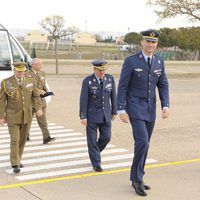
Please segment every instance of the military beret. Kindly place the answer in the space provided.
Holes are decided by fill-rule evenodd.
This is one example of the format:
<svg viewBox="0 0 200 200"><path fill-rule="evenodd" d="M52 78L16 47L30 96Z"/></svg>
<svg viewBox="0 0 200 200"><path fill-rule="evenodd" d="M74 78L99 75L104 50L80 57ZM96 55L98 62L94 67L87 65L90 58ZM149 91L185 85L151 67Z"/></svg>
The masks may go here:
<svg viewBox="0 0 200 200"><path fill-rule="evenodd" d="M158 36L159 38L160 34L158 31L152 29L148 29L150 30L142 31L141 34L143 39L150 41L158 41Z"/></svg>
<svg viewBox="0 0 200 200"><path fill-rule="evenodd" d="M14 67L14 68L16 71L25 72L27 70L26 66L27 68L27 64L24 62L16 62L12 64Z"/></svg>
<svg viewBox="0 0 200 200"><path fill-rule="evenodd" d="M106 67L107 61L101 60L95 60L91 62L93 63L92 64L96 69L101 70L105 70L108 68Z"/></svg>

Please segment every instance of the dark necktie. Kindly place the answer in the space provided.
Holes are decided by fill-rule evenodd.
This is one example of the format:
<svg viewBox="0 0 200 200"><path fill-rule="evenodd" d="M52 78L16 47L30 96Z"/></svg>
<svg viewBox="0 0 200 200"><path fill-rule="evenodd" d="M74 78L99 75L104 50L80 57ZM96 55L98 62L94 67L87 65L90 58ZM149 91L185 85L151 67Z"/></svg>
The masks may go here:
<svg viewBox="0 0 200 200"><path fill-rule="evenodd" d="M103 88L103 82L101 78L99 79L101 88Z"/></svg>
<svg viewBox="0 0 200 200"><path fill-rule="evenodd" d="M147 59L147 63L149 67L149 70L151 70L151 58L149 56Z"/></svg>
<svg viewBox="0 0 200 200"><path fill-rule="evenodd" d="M19 79L18 82L20 88L22 89L23 84L21 79Z"/></svg>

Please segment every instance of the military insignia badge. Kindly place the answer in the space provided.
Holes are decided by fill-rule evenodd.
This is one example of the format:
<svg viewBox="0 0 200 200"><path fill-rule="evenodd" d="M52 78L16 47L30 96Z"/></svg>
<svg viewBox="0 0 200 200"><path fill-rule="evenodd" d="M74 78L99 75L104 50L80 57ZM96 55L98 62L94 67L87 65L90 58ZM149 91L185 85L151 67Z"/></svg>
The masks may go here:
<svg viewBox="0 0 200 200"><path fill-rule="evenodd" d="M91 81L89 81L89 85L91 85Z"/></svg>
<svg viewBox="0 0 200 200"><path fill-rule="evenodd" d="M155 37L155 32L151 32L150 35L150 37Z"/></svg>
<svg viewBox="0 0 200 200"><path fill-rule="evenodd" d="M140 59L143 57L141 53L139 56Z"/></svg>
<svg viewBox="0 0 200 200"><path fill-rule="evenodd" d="M30 83L26 85L26 89L27 88L33 87L33 83Z"/></svg>
<svg viewBox="0 0 200 200"><path fill-rule="evenodd" d="M140 72L144 70L142 69L138 67L139 68L133 69L137 72Z"/></svg>
<svg viewBox="0 0 200 200"><path fill-rule="evenodd" d="M158 61L159 65L161 62L159 59Z"/></svg>
<svg viewBox="0 0 200 200"><path fill-rule="evenodd" d="M155 75L159 77L161 74L162 69L158 69L154 70Z"/></svg>
<svg viewBox="0 0 200 200"><path fill-rule="evenodd" d="M94 77L93 82L96 82L96 79Z"/></svg>
<svg viewBox="0 0 200 200"><path fill-rule="evenodd" d="M112 84L110 83L106 85L105 88L105 89L113 87L112 86Z"/></svg>
<svg viewBox="0 0 200 200"><path fill-rule="evenodd" d="M93 86L92 89L95 90L98 88L95 86Z"/></svg>

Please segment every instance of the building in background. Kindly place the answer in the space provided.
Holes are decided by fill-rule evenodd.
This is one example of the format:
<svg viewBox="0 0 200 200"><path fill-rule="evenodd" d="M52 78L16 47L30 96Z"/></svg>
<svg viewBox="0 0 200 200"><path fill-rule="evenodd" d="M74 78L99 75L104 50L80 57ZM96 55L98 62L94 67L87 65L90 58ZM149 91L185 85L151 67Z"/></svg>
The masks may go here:
<svg viewBox="0 0 200 200"><path fill-rule="evenodd" d="M97 40L96 42L96 38L95 35L85 32L83 33L78 33L74 35L74 43L79 44L96 44Z"/></svg>
<svg viewBox="0 0 200 200"><path fill-rule="evenodd" d="M24 40L26 42L48 42L48 40L49 34L47 33L42 32L38 30L35 30L25 33Z"/></svg>

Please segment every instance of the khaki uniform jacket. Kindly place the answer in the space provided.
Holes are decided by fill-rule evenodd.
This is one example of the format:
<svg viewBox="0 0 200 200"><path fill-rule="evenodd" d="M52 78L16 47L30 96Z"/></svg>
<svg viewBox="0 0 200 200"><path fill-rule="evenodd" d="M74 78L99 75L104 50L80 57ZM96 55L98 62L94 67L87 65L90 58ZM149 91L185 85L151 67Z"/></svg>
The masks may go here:
<svg viewBox="0 0 200 200"><path fill-rule="evenodd" d="M45 72L43 71L37 71L37 76L33 70L30 70L26 72L26 76L34 78L36 82L36 86L38 90L44 90L46 93L48 89L47 89L46 85ZM45 98L41 98L42 106L44 109L47 106Z"/></svg>
<svg viewBox="0 0 200 200"><path fill-rule="evenodd" d="M24 124L28 123L32 121L32 106L33 104L36 110L36 111L42 109L41 99L40 99L38 91L36 87L35 80L32 78L24 76L23 81L23 85L21 89L14 75L10 77L6 79L1 82L0 95L0 119L5 119L5 121L9 124Z"/></svg>

